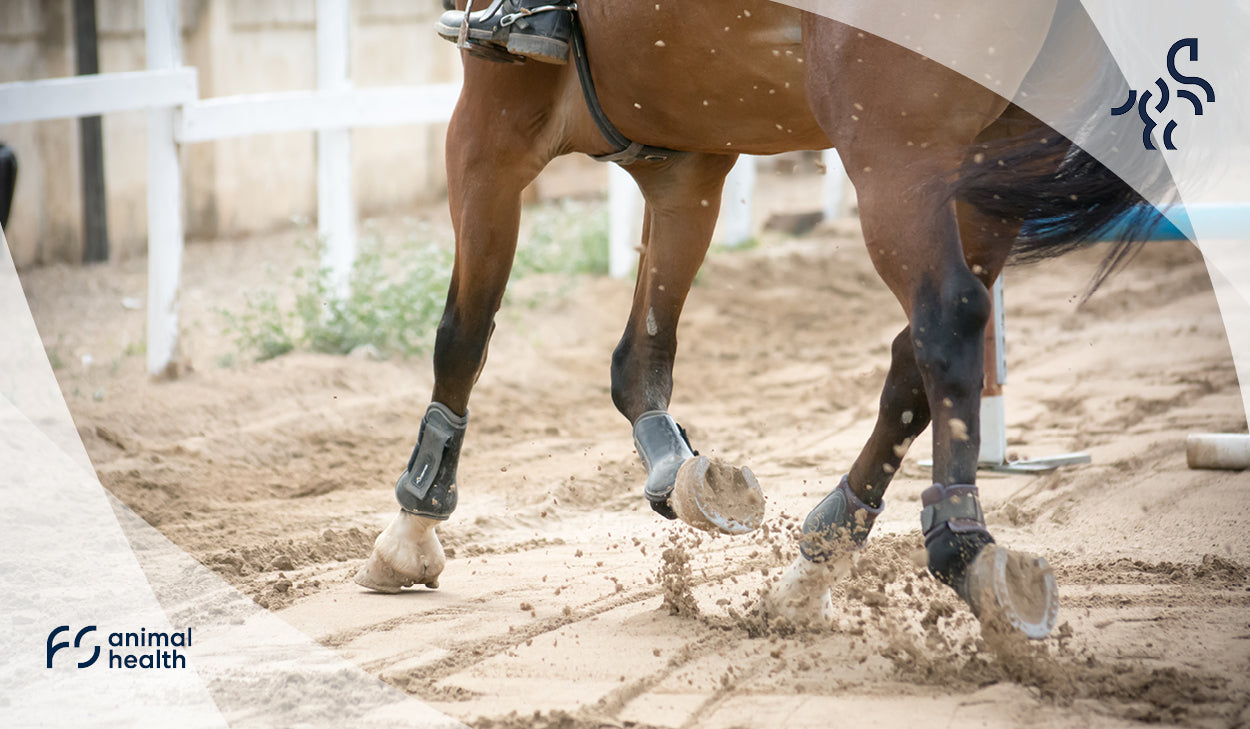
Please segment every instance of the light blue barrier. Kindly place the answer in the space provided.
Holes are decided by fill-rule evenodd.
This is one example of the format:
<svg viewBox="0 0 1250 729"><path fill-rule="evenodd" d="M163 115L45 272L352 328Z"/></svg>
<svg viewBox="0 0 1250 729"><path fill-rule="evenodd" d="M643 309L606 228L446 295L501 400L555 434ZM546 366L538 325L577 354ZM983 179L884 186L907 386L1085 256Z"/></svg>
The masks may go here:
<svg viewBox="0 0 1250 729"><path fill-rule="evenodd" d="M1204 237L1215 239L1250 239L1250 203L1217 202L1174 206L1154 228L1147 240L1167 240L1194 239L1194 220L1199 222L1198 229ZM1109 240L1117 238L1133 225L1161 215L1153 206L1144 206L1131 211L1097 235L1099 240Z"/></svg>

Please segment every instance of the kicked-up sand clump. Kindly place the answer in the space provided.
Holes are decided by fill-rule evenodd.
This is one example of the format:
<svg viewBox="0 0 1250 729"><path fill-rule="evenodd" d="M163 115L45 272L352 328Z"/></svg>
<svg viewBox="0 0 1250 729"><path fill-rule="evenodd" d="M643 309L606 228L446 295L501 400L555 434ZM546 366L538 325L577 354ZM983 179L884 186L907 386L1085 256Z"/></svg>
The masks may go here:
<svg viewBox="0 0 1250 729"><path fill-rule="evenodd" d="M693 575L690 550L702 542L699 538L676 531L669 535L668 544L661 553L661 561L657 576L657 581L661 587L663 597L662 608L674 615L693 617L699 615L699 607L693 593Z"/></svg>

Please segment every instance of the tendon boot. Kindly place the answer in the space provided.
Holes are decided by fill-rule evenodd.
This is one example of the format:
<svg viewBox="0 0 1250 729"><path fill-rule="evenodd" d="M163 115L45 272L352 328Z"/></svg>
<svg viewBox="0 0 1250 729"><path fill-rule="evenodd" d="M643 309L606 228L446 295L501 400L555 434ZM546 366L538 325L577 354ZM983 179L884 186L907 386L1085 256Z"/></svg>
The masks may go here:
<svg viewBox="0 0 1250 729"><path fill-rule="evenodd" d="M861 545L867 537L875 520L882 512L883 506L873 507L866 505L854 494L849 485L848 477L844 475L836 488L832 491L809 513L802 526L802 537L800 541L800 551L804 559L815 562L824 562L839 553Z"/></svg>
<svg viewBox="0 0 1250 729"><path fill-rule="evenodd" d="M466 11L451 10L444 13L434 26L439 35L465 49L472 55L492 61L519 63L528 58L541 62L562 65L567 63L572 29L572 14L578 8L571 0L493 0L485 9L473 12L471 1Z"/></svg>
<svg viewBox="0 0 1250 729"><path fill-rule="evenodd" d="M446 520L456 507L458 499L456 478L459 455L469 415L459 416L442 404L434 402L428 408L421 422L417 444L403 473L396 484L396 496L401 508L410 514L438 521Z"/></svg>
<svg viewBox="0 0 1250 729"><path fill-rule="evenodd" d="M995 544L987 529L975 486L967 484L935 484L922 493L923 510L921 517L930 572L941 581L954 588L981 622L983 636L1017 632L1030 639L1044 639L1055 627L1059 610L1058 588L1051 568L1044 558L1009 550Z"/></svg>
<svg viewBox="0 0 1250 729"><path fill-rule="evenodd" d="M776 577L762 596L760 606L762 613L772 619L783 618L794 626L828 624L835 616L829 586L830 580L837 571L836 564L864 542L876 518L883 512L883 506L871 507L861 501L851 490L847 476L843 476L838 485L814 507L804 521L799 545L800 553L786 570Z"/></svg>
<svg viewBox="0 0 1250 729"><path fill-rule="evenodd" d="M994 540L987 530L979 501L977 486L969 484L934 484L922 493L923 508L921 518L929 570L938 580L954 588L966 602L971 602L967 573L969 567L981 551Z"/></svg>
<svg viewBox="0 0 1250 729"><path fill-rule="evenodd" d="M654 511L669 519L676 519L677 515L669 501L673 493L679 469L685 461L697 455L692 449L684 432L667 412L657 410L644 413L634 423L634 440L637 451L648 472L644 493Z"/></svg>

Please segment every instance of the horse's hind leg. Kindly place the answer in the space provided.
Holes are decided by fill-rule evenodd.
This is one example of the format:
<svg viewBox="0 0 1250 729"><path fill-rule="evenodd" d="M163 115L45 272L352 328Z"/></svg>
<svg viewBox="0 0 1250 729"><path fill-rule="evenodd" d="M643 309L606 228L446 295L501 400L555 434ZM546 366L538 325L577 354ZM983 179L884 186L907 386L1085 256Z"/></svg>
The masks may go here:
<svg viewBox="0 0 1250 729"><path fill-rule="evenodd" d="M809 618L829 608L826 572L813 564L827 562L864 541L883 506L883 497L910 446L930 423L929 401L916 357L910 325L893 340L891 364L880 397L878 415L872 433L839 485L814 508L804 522L800 556L780 578L778 588L771 592L769 608L794 620ZM989 220L965 204L958 205L959 225L967 266L988 289L1002 269L1020 224L1007 221Z"/></svg>
<svg viewBox="0 0 1250 729"><path fill-rule="evenodd" d="M883 496L909 447L930 423L930 410L924 382L916 357L910 324L893 340L891 365L880 397L878 415L872 433L838 488L849 490L846 498L863 506L852 511L859 519L851 537L858 543L866 537L876 513L882 506ZM957 216L965 263L974 276L988 289L1000 273L1020 226L1018 222L988 219L970 206L960 203L957 207ZM811 523L805 531L812 533L822 533L826 540L837 535L828 533L828 524ZM812 521L829 521L819 508L812 513ZM810 539L806 551L816 555L820 548Z"/></svg>
<svg viewBox="0 0 1250 729"><path fill-rule="evenodd" d="M661 163L640 163L628 168L642 190L646 201L643 239L636 288L629 320L613 356L611 372L613 402L634 426L635 445L649 473L645 493L653 508L668 518L679 518L697 528L737 534L757 527L763 517L763 498L749 469L734 468L695 455L682 430L667 412L672 392L672 372L677 346L677 326L683 305L710 242L718 215L723 181L737 156L685 154Z"/></svg>
<svg viewBox="0 0 1250 729"><path fill-rule="evenodd" d="M432 401L420 423L416 445L395 489L401 509L392 523L378 537L368 563L355 575L356 582L376 591L393 592L415 583L435 587L446 560L433 528L451 514L457 504L457 465L468 418L468 400L473 386L485 363L488 343L509 276L517 242L523 190L552 157L547 151L558 146L536 135L532 122L546 118L530 77L509 84L505 81L491 89L476 88L465 95L449 125L447 151L449 200L456 237L455 260L444 312L437 330L434 357L435 380ZM499 114L500 108L513 112L511 117Z"/></svg>
<svg viewBox="0 0 1250 729"><path fill-rule="evenodd" d="M808 91L819 121L841 153L858 192L865 242L875 267L906 311L914 371L907 362L907 341L896 341L890 385L911 383L908 391L883 398L883 410L873 437L852 473L810 516L804 531L819 537L844 536L854 544L865 536L897 458L885 451L906 443L890 443L920 427L918 408L927 406L933 436L933 486L923 493L922 523L930 572L959 593L983 619L1001 617L1030 635L1047 632L1055 619L1053 580L1042 566L1031 572L1023 557L995 548L983 517L975 484L980 441L979 412L983 380L984 330L991 312L986 283L994 278L985 263L967 260L960 234L985 242L973 219L958 213L951 186L973 144L1005 110L1006 102L957 74L878 38L810 16L803 31L810 55ZM882 93L884 72L906 76L909 86L928 93ZM988 253L972 245L973 258L982 255L991 269L999 267L1008 246L991 246ZM814 547L805 544L804 555L819 558L827 554L820 539ZM805 575L802 559L787 578ZM923 389L925 404L919 405L916 389ZM910 412L911 421L904 426L900 421Z"/></svg>

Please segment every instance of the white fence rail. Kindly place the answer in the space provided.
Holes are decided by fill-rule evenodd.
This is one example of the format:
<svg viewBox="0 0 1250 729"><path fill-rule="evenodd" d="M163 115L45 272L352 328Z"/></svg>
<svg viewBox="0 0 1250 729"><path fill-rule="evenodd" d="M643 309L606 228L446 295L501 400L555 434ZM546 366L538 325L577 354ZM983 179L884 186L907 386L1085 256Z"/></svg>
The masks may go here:
<svg viewBox="0 0 1250 729"><path fill-rule="evenodd" d="M176 68L171 70L112 73L37 81L0 84L0 124L92 116L108 113L170 107L194 101L198 96L197 74L192 68Z"/></svg>
<svg viewBox="0 0 1250 729"><path fill-rule="evenodd" d="M350 0L317 0L317 91L261 94L199 100L196 68L182 67L178 0L147 0L145 4L145 43L148 70L0 84L0 124L90 116L123 111L148 110L148 275L147 368L152 375L166 372L178 355L178 294L183 244L180 144L275 132L312 131L318 132L318 228L327 245L323 263L331 268L338 283L345 285L355 254L355 209L352 195L350 129L355 127L437 123L449 120L459 93L459 84L354 89L348 76Z"/></svg>
<svg viewBox="0 0 1250 729"><path fill-rule="evenodd" d="M190 143L269 133L446 122L460 92L460 85L451 83L409 87L381 87L332 91L303 91L244 95L192 101L181 106L181 122L175 132L180 143Z"/></svg>
<svg viewBox="0 0 1250 729"><path fill-rule="evenodd" d="M196 69L182 66L178 0L147 0L145 4L145 42L148 70L0 84L0 124L90 116L123 111L148 110L148 275L147 369L153 375L165 373L179 355L178 299L183 243L180 145L242 136L293 131L318 132L318 229L325 243L323 264L330 269L338 291L345 292L356 249L356 218L352 190L350 129L360 127L437 123L449 120L460 91L459 83L354 89L348 76L350 0L317 0L317 89L313 91L255 94L200 100ZM627 276L635 262L643 205L629 174L614 165L610 185L611 233L610 269L613 276ZM753 232L752 204L755 159L744 156L726 181L721 240L731 246L749 239ZM840 165L827 177L825 200L840 197L843 181Z"/></svg>

